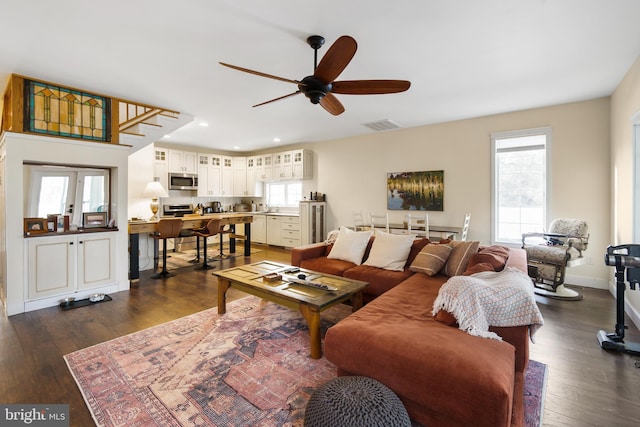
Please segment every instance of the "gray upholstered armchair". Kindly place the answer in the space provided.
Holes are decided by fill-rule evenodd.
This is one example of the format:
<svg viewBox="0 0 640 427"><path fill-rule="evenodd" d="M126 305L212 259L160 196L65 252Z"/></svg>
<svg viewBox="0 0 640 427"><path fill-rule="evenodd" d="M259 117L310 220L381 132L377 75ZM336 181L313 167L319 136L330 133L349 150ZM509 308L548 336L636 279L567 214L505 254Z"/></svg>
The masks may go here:
<svg viewBox="0 0 640 427"><path fill-rule="evenodd" d="M586 261L582 254L587 248L589 236L589 229L586 221L574 219L558 218L551 222L548 232L542 233L523 233L522 238L522 246L527 253L529 274L534 280L534 284L537 288L536 293L561 298L574 299L580 295L576 292L567 289L563 286L566 268L584 264Z"/></svg>

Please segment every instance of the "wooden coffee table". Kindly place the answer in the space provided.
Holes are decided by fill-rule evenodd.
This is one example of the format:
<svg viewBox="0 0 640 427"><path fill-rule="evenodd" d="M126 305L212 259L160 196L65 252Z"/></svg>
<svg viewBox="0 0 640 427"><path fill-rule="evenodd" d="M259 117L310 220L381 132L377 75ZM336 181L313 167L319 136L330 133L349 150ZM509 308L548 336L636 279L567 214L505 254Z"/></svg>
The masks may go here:
<svg viewBox="0 0 640 427"><path fill-rule="evenodd" d="M320 312L344 301L351 299L354 312L362 306L362 291L369 283L303 269L294 273L286 273L286 271L295 267L270 261L261 261L254 263L222 270L213 273L218 279L218 313L223 315L226 311L226 292L231 287L292 309L300 311L307 322L309 330L311 346L311 358L318 359L322 356ZM330 290L321 289L307 285L293 282L299 274L305 274L307 281L328 286ZM268 275L282 275L279 279L269 280Z"/></svg>

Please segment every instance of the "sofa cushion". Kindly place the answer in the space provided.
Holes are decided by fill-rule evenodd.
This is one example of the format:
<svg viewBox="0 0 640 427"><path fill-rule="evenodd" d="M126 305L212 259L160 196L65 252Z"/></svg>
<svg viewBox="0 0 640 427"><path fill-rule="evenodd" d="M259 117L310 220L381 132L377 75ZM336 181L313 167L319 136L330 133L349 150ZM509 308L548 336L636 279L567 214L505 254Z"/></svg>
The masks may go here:
<svg viewBox="0 0 640 427"><path fill-rule="evenodd" d="M343 276L351 279L364 281L370 283L367 287L363 289L364 302L368 302L388 291L406 279L414 274L408 268L401 271L393 271L365 265L359 265L344 271Z"/></svg>
<svg viewBox="0 0 640 427"><path fill-rule="evenodd" d="M412 235L400 235L392 234L376 230L375 236L369 256L363 264L369 266L381 268L386 270L399 271L403 271L409 255L414 239Z"/></svg>
<svg viewBox="0 0 640 427"><path fill-rule="evenodd" d="M452 245L452 250L450 255L444 268L444 274L451 277L451 276L462 275L466 269L468 262L472 255L478 251L479 243L478 241L452 241L448 244Z"/></svg>
<svg viewBox="0 0 640 427"><path fill-rule="evenodd" d="M365 231L359 232L353 231L346 227L342 226L340 228L339 234L328 256L329 259L336 259L351 262L357 265L361 264L369 240L372 235L372 231Z"/></svg>
<svg viewBox="0 0 640 427"><path fill-rule="evenodd" d="M318 272L340 276L347 270L357 266L354 263L337 259L330 259L326 257L317 257L315 258L305 259L300 262L299 266L302 268Z"/></svg>
<svg viewBox="0 0 640 427"><path fill-rule="evenodd" d="M446 263L452 251L452 247L447 244L428 244L419 252L410 266L410 271L423 273L429 276L432 276L438 273Z"/></svg>

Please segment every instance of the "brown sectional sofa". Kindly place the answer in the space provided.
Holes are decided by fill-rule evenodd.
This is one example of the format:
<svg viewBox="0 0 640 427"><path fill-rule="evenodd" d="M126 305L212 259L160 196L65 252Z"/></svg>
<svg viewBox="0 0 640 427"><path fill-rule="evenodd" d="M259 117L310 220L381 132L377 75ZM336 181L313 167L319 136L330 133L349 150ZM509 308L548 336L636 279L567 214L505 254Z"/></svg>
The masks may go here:
<svg viewBox="0 0 640 427"><path fill-rule="evenodd" d="M361 375L376 379L389 387L400 397L412 419L426 426L522 426L524 422L524 374L528 361L529 327L525 326L489 329L502 337L503 341L472 336L456 327L454 318L441 311L435 318L431 313L439 290L449 277L442 274L431 276L421 273L413 273L409 268L414 257L429 242L422 239L415 242L404 271L389 271L327 258L330 248L322 243L293 248L291 264L309 269L371 282L365 294L365 306L329 329L325 337L324 350L327 358L338 367L338 375ZM526 253L521 249L509 249L506 265L526 271ZM364 260L371 247L370 241Z"/></svg>

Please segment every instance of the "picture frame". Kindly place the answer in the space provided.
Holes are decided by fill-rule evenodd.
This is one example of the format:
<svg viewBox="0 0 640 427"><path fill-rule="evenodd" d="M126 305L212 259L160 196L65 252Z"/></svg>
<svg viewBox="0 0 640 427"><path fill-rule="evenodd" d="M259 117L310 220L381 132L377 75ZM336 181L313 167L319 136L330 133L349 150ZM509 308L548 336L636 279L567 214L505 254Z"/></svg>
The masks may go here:
<svg viewBox="0 0 640 427"><path fill-rule="evenodd" d="M47 218L24 218L23 224L24 226L24 231L25 235L45 234L49 232L48 227L48 222Z"/></svg>
<svg viewBox="0 0 640 427"><path fill-rule="evenodd" d="M436 171L402 172L387 173L387 209L394 210L444 211L444 170L438 170Z"/></svg>
<svg viewBox="0 0 640 427"><path fill-rule="evenodd" d="M103 228L107 227L107 212L83 212L83 228Z"/></svg>
<svg viewBox="0 0 640 427"><path fill-rule="evenodd" d="M49 232L56 232L57 230L58 216L57 214L51 214L47 215L47 222L48 226L47 227Z"/></svg>

